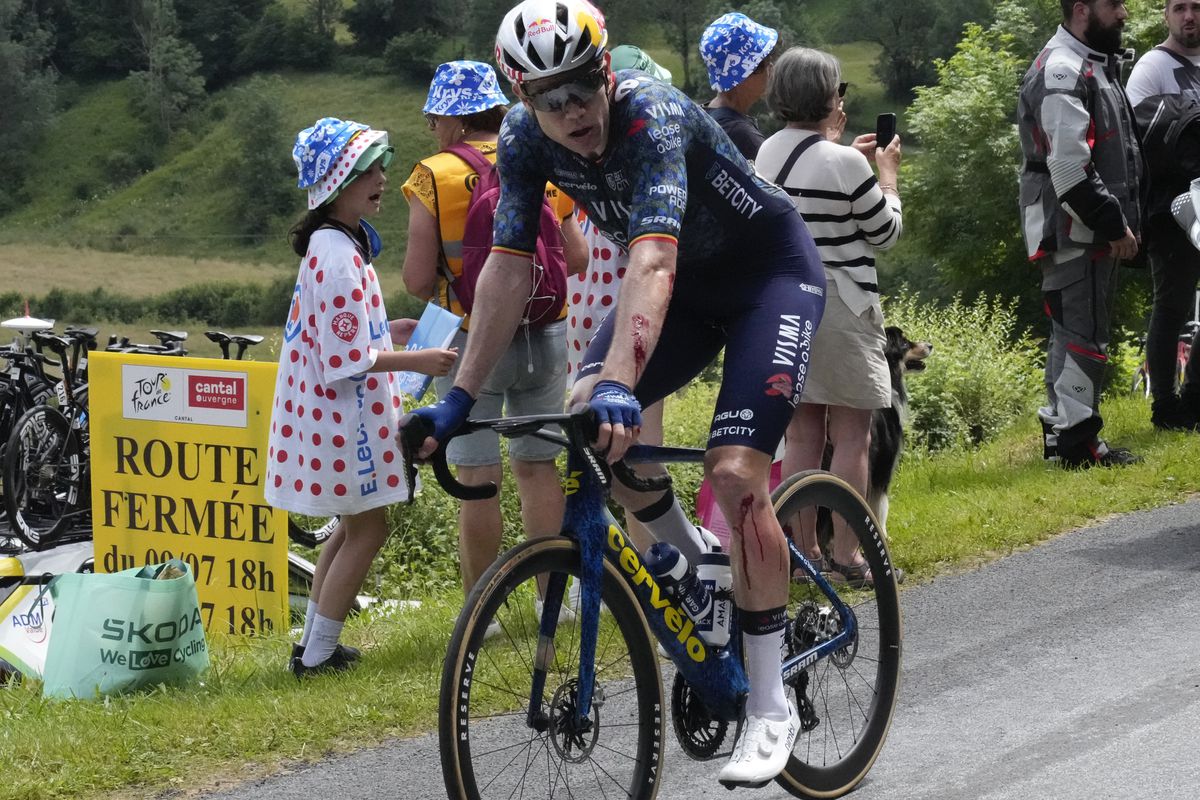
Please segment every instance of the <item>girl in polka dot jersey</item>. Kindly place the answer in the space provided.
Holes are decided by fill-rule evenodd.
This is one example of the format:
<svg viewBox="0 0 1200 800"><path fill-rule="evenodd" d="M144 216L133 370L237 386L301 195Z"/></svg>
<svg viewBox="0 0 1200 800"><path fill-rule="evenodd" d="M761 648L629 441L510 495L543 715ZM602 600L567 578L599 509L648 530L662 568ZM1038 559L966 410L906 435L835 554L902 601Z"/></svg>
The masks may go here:
<svg viewBox="0 0 1200 800"><path fill-rule="evenodd" d="M341 524L322 549L314 577L303 637L289 666L297 676L347 668L359 656L356 650L338 644L344 621L371 563L387 537L386 506L408 498L401 455L393 439L403 404L392 373L403 369L444 376L458 356L454 350L433 348L416 351L393 350L393 344L404 345L415 326L415 320L388 321L378 277L371 261L380 251L379 237L363 217L378 214L392 152L385 133L354 122L325 118L298 134L293 154L300 175L299 186L308 190L308 214L289 232L293 249L302 259L284 332L269 439L266 499L272 506L312 516L340 516Z"/></svg>

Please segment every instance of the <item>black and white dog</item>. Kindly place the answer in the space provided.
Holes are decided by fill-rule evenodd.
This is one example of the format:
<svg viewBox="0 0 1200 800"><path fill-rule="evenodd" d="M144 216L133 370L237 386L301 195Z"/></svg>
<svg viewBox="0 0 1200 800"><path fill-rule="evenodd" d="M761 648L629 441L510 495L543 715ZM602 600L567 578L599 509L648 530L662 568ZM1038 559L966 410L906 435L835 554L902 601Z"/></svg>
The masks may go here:
<svg viewBox="0 0 1200 800"><path fill-rule="evenodd" d="M888 490L900 458L904 439L903 425L907 417L907 394L904 381L906 373L921 371L926 368L924 361L933 351L932 343L911 341L899 327L889 326L886 330L885 354L890 373L892 392L892 406L873 411L869 454L868 501L881 527L886 531L886 519L888 511Z"/></svg>

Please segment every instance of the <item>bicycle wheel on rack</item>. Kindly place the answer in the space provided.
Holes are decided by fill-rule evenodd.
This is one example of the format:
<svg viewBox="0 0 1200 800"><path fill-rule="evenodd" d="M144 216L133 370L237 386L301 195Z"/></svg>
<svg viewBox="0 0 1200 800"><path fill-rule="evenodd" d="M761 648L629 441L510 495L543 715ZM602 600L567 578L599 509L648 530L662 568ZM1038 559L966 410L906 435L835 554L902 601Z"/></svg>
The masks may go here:
<svg viewBox="0 0 1200 800"><path fill-rule="evenodd" d="M798 735L789 763L776 782L798 797L836 797L851 791L868 773L881 750L891 724L898 688L902 633L897 589L884 539L867 505L846 482L828 473L809 470L790 477L773 492L774 509L786 533L794 534L801 509L818 508L818 527L829 533L833 521L840 521L854 534L874 576L874 585L852 590L845 584L833 584L841 600L851 608L859 630L853 644L805 668L786 682L789 695L808 698L810 713ZM793 618L788 654L802 652L841 632L841 623L829 599L814 582L791 584L789 610ZM802 718L806 717L802 703L797 702Z"/></svg>
<svg viewBox="0 0 1200 800"><path fill-rule="evenodd" d="M340 518L336 516L330 517L313 517L301 514L289 512L288 519L288 535L291 540L304 547L313 548L321 546L330 538L340 522Z"/></svg>
<svg viewBox="0 0 1200 800"><path fill-rule="evenodd" d="M597 640L593 702L586 726L575 724L581 630L577 616L563 612L552 642L538 643L537 585L552 573L579 574L579 554L574 542L559 536L525 542L509 551L485 573L469 596L455 628L444 665L440 699L440 754L448 796L454 800L501 798L602 797L655 798L663 745L663 691L658 663L644 619L629 588L605 561L601 597L608 610L601 613ZM534 667L540 653L548 655L550 665L535 726L527 724Z"/></svg>
<svg viewBox="0 0 1200 800"><path fill-rule="evenodd" d="M68 529L81 500L84 463L77 438L73 434L65 417L56 410L47 406L39 406L28 411L15 423L7 444L3 462L4 500L12 530L32 547L41 547L57 538Z"/></svg>

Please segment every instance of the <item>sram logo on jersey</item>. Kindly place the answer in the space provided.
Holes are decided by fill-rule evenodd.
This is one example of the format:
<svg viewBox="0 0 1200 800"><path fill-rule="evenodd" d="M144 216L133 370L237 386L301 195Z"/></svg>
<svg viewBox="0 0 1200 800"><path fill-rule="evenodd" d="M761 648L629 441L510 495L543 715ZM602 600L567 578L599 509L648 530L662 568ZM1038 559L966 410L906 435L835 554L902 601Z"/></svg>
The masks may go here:
<svg viewBox="0 0 1200 800"><path fill-rule="evenodd" d="M639 223L639 227L645 227L657 225L662 225L677 231L681 229L681 224L676 218L659 215L642 217Z"/></svg>
<svg viewBox="0 0 1200 800"><path fill-rule="evenodd" d="M707 173L706 179L717 193L728 201L733 210L747 219L752 219L762 208L762 204L754 200L739 178L735 176L718 164L714 164ZM744 174L741 178L749 179Z"/></svg>

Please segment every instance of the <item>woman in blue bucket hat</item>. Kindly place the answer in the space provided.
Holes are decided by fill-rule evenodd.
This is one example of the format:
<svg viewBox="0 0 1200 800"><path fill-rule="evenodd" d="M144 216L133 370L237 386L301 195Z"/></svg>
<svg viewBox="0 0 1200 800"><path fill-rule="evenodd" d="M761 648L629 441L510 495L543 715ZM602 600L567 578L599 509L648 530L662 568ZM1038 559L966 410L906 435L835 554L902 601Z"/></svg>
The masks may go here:
<svg viewBox="0 0 1200 800"><path fill-rule="evenodd" d="M408 247L402 267L408 292L464 316L464 310L451 289L451 281L462 271L462 243L475 172L467 162L447 148L463 142L495 162L497 137L508 106L492 66L476 61L453 61L437 66L423 111L440 151L416 164L402 189L410 204ZM528 326L515 338L483 388L473 411L478 418L561 412L566 392L566 308L561 319L541 327ZM530 537L558 534L561 526L563 495L554 461L559 448L530 436L509 442L510 465L521 498L523 526ZM463 502L459 515L459 545L463 583L467 592L498 554L502 531L499 496L490 499ZM484 431L455 439L448 445L447 459L458 468L458 478L468 484L501 483L500 443L494 432ZM561 222L569 269L582 272L587 262L587 245L573 217L574 202L549 184L546 190ZM442 398L453 386L454 372L434 382ZM452 345L466 347L469 315Z"/></svg>
<svg viewBox="0 0 1200 800"><path fill-rule="evenodd" d="M412 370L434 375L446 373L458 355L451 350L400 351L416 323L412 320L388 321L378 276L371 262L381 249L379 237L364 218L379 213L392 152L386 132L327 116L299 133L292 152L299 176L298 187L307 191L308 214L289 231L292 248L302 258L283 335L268 444L265 499L273 507L316 517L340 516L338 528L322 548L314 576L303 635L288 665L297 677L349 668L359 653L338 643L344 621L371 563L387 536L385 508L408 497L402 457L392 437L404 408L391 371Z"/></svg>
<svg viewBox="0 0 1200 800"><path fill-rule="evenodd" d="M717 94L705 107L747 159L753 161L765 137L747 112L765 93L779 35L777 30L758 24L742 13L732 12L718 17L703 31L699 47L701 57L706 67L710 85Z"/></svg>

